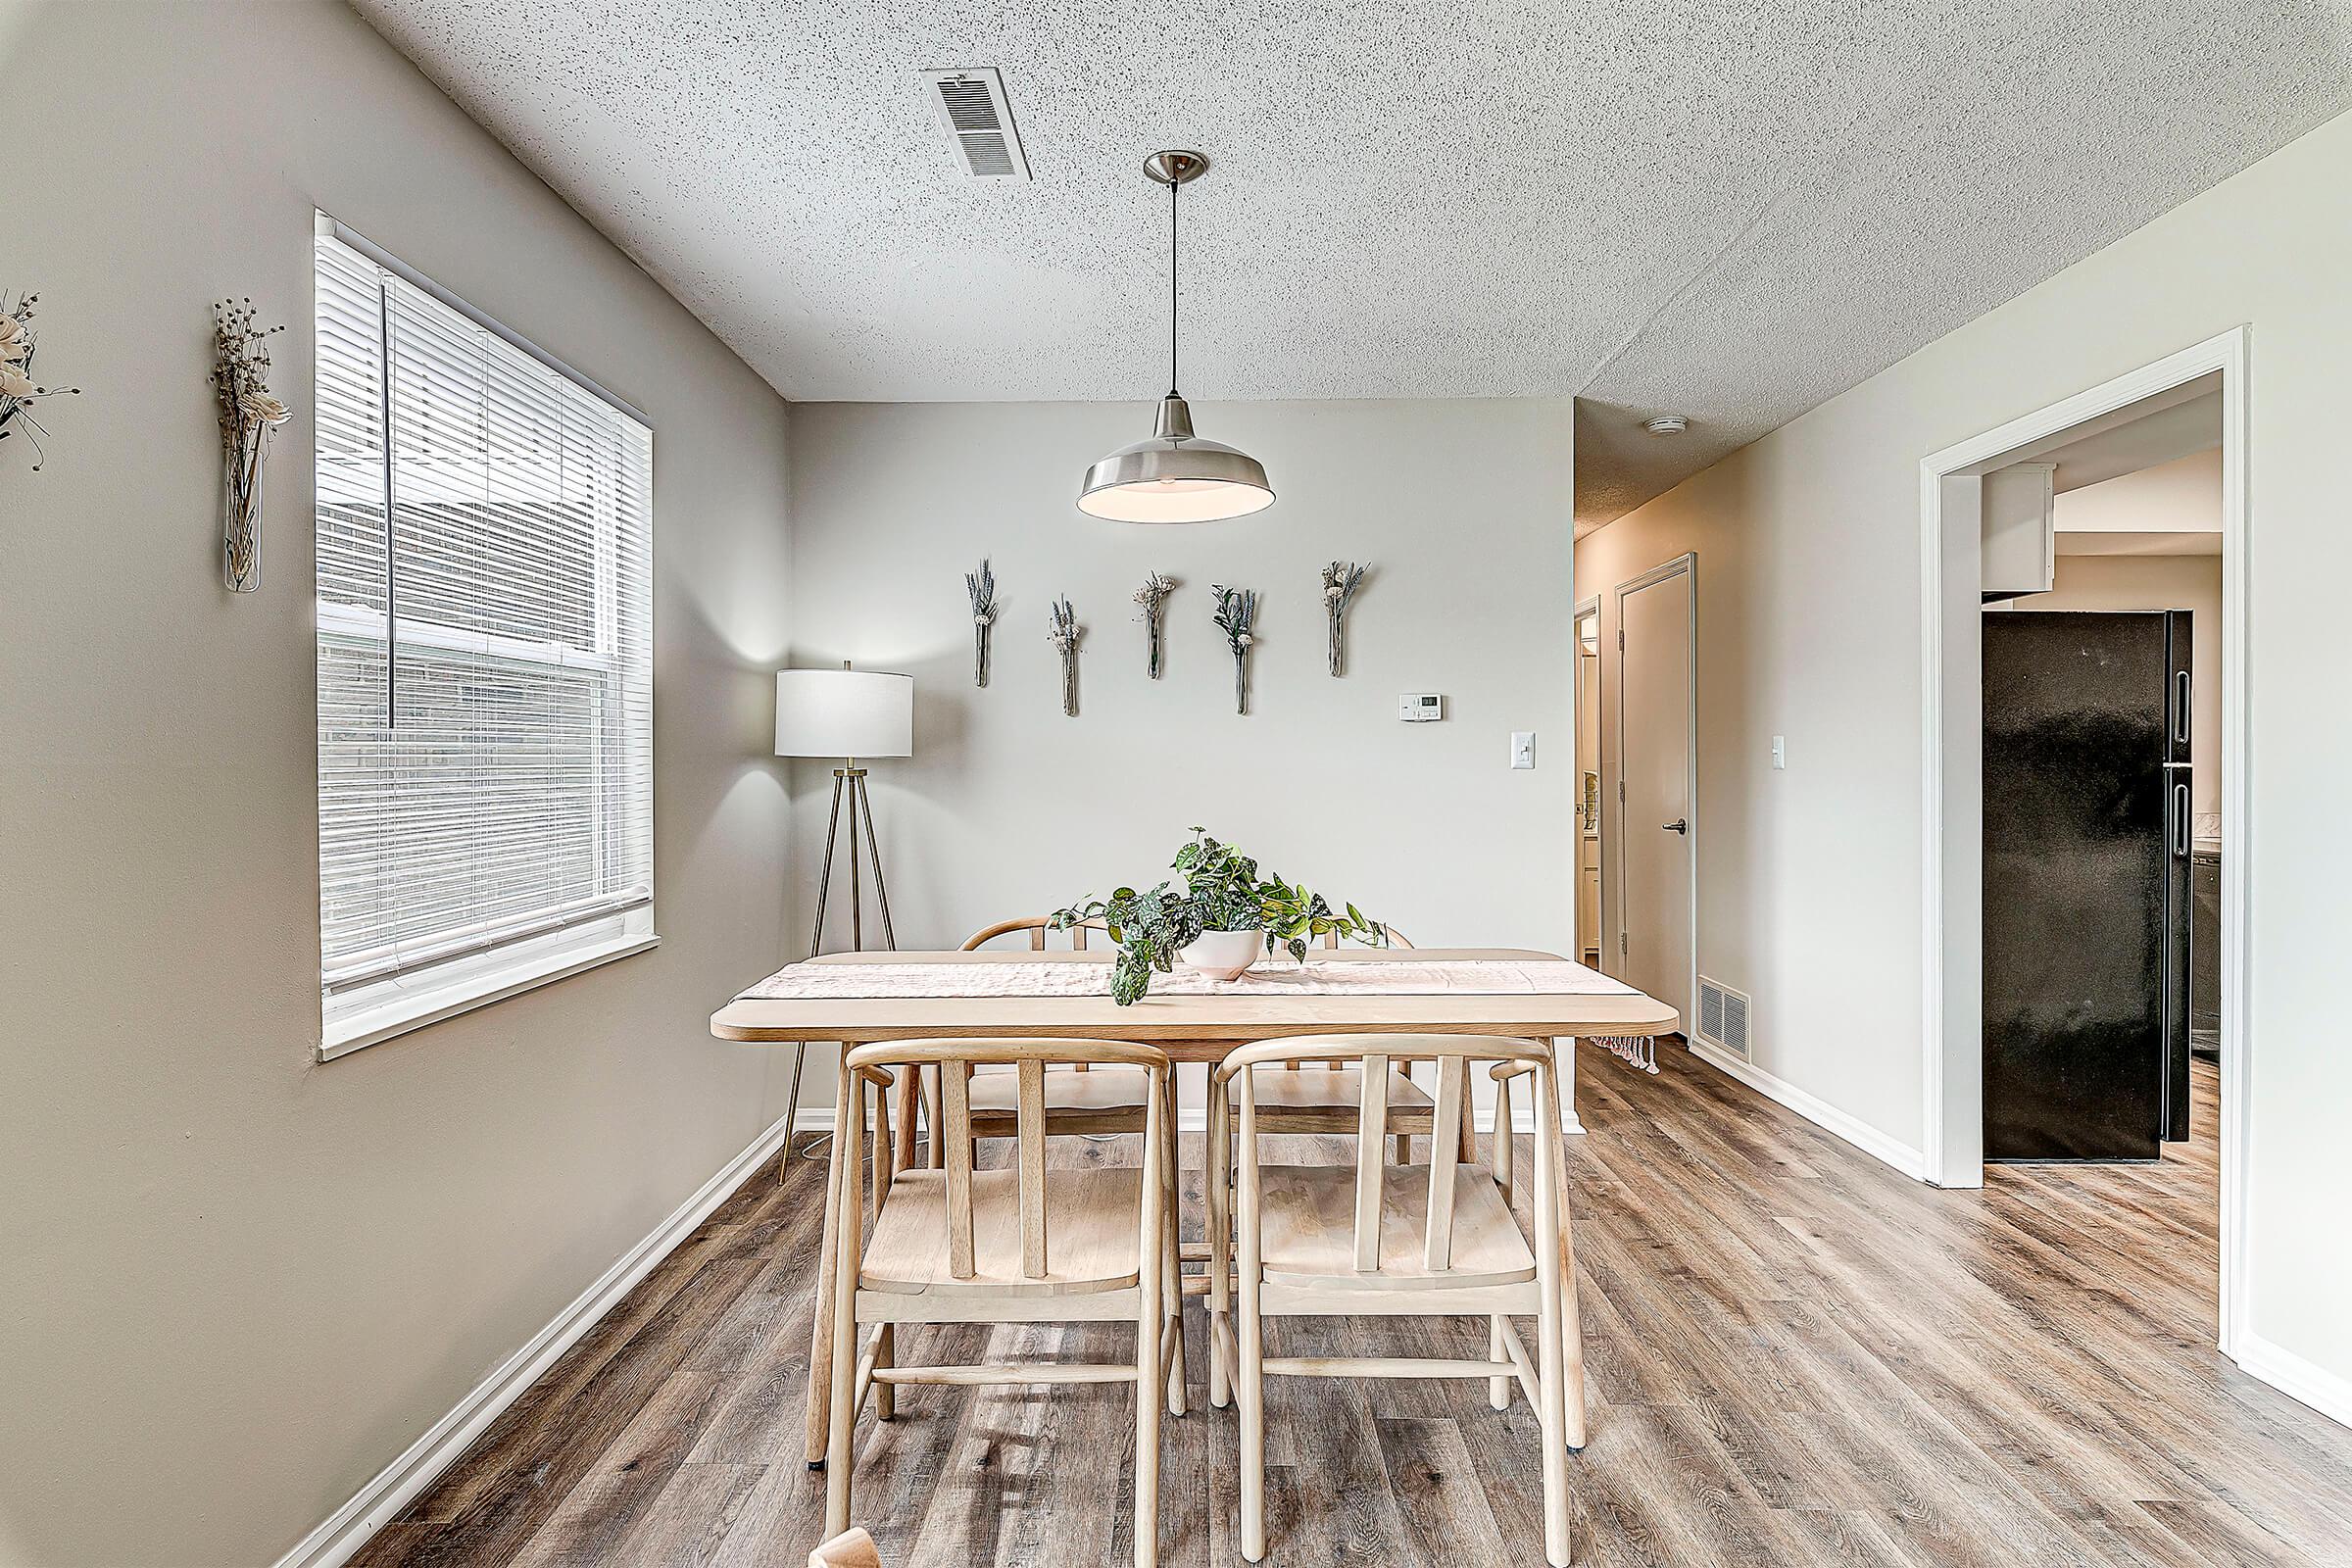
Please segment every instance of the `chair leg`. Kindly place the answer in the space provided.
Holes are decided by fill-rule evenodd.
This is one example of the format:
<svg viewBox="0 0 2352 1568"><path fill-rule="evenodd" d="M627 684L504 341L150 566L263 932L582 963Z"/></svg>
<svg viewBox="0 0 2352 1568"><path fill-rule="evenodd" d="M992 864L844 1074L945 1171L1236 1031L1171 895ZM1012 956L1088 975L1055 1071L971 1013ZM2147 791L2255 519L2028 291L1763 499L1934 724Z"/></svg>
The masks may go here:
<svg viewBox="0 0 2352 1568"><path fill-rule="evenodd" d="M1554 1568L1567 1568L1571 1551L1568 1481L1561 1266L1562 1250L1556 1239L1565 1231L1558 1208L1563 1183L1557 1161L1556 1114L1547 1076L1539 1078L1536 1123L1539 1168L1534 1199L1539 1296L1538 1387L1546 1562Z"/></svg>
<svg viewBox="0 0 2352 1568"><path fill-rule="evenodd" d="M1399 1165L1410 1164L1411 1136L1404 1133L1396 1133L1394 1139L1395 1162Z"/></svg>
<svg viewBox="0 0 2352 1568"><path fill-rule="evenodd" d="M929 1168L944 1169L946 1161L944 1144L940 1132L941 1083L939 1066L923 1068L920 1077L923 1121L927 1132L927 1156Z"/></svg>
<svg viewBox="0 0 2352 1568"><path fill-rule="evenodd" d="M823 1468L829 1451L830 1408L830 1374L833 1344L832 1327L841 1185L838 1163L845 1141L835 1136L829 1162L821 1236L818 1283L812 1327L806 1398L805 1459L809 1469ZM837 1077L835 1116L836 1129L848 1126L848 1074Z"/></svg>
<svg viewBox="0 0 2352 1568"><path fill-rule="evenodd" d="M1163 1258L1162 1267L1163 1319L1172 1335L1166 1392L1167 1413L1180 1418L1187 1414L1186 1367L1183 1335L1183 1300L1179 1239L1180 1178L1177 1156L1181 1143L1176 1128L1177 1096L1173 1069L1167 1074L1162 1124Z"/></svg>
<svg viewBox="0 0 2352 1568"><path fill-rule="evenodd" d="M862 1253L858 1145L861 1141L853 1131L837 1132L835 1167L838 1191L832 1309L830 1416L826 1454L827 1484L827 1537L839 1535L850 1525L858 1350L856 1289ZM863 1096L858 1085L843 1098L850 1114L845 1125L852 1130L862 1123Z"/></svg>
<svg viewBox="0 0 2352 1568"><path fill-rule="evenodd" d="M1491 1316L1490 1345L1490 1359L1499 1362L1505 1359L1509 1354L1505 1342L1507 1328L1505 1318L1498 1313ZM1506 1375L1490 1379L1490 1404L1492 1409L1500 1411L1508 1408L1515 1379Z"/></svg>
<svg viewBox="0 0 2352 1568"><path fill-rule="evenodd" d="M874 1359L876 1371L895 1366L895 1324L883 1323L877 1327ZM872 1389L875 1416L878 1421L890 1421L895 1418L896 1385L877 1379Z"/></svg>
<svg viewBox="0 0 2352 1568"><path fill-rule="evenodd" d="M1245 1152L1242 1173L1240 1228L1239 1311L1236 1322L1239 1373L1236 1391L1240 1407L1240 1457L1242 1555L1252 1564L1266 1556L1264 1491L1265 1427L1259 1237L1256 1207L1259 1198L1254 1148ZM1253 1142L1255 1134L1252 1102L1244 1098L1242 1137L1245 1143Z"/></svg>
<svg viewBox="0 0 2352 1568"><path fill-rule="evenodd" d="M1585 1388L1585 1363L1570 1217L1564 1191L1559 1200L1558 1224L1560 1245L1559 1284L1564 1409L1563 1439L1568 1449L1581 1452L1587 1443L1587 1413Z"/></svg>
<svg viewBox="0 0 2352 1568"><path fill-rule="evenodd" d="M1231 1295L1231 1213L1228 1188L1230 1152L1225 1086L1216 1081L1212 1067L1207 1086L1204 1127L1204 1212L1209 1253L1208 1322L1209 1326L1209 1397L1212 1407L1225 1409L1232 1401L1232 1372L1219 1329L1230 1331L1233 1324Z"/></svg>

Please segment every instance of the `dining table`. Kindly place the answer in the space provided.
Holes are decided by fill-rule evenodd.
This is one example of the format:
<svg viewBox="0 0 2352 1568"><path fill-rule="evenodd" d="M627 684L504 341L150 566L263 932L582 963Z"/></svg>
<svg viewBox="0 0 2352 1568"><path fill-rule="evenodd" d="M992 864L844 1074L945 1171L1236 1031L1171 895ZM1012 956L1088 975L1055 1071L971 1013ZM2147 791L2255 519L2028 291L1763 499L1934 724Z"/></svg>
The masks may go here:
<svg viewBox="0 0 2352 1568"><path fill-rule="evenodd" d="M720 1039L796 1047L936 1037L1061 1037L1142 1042L1162 1049L1174 1062L1215 1064L1239 1045L1269 1038L1360 1033L1478 1034L1558 1042L1584 1037L1655 1037L1681 1027L1676 1009L1633 988L1544 951L1509 948L1386 950L1316 950L1303 965L1277 958L1225 985L1153 976L1160 988L1124 1006L1108 997L1108 968L1116 954L1102 951L872 951L830 954L792 964L747 989L711 1015L710 1031ZM819 1262L816 1312L808 1384L807 1462L821 1467L827 1442L833 1215L828 1211ZM1561 1102L1573 1126L1573 1058L1560 1052ZM902 1116L899 1137L911 1139L911 1117ZM827 1184L829 1211L839 1184Z"/></svg>

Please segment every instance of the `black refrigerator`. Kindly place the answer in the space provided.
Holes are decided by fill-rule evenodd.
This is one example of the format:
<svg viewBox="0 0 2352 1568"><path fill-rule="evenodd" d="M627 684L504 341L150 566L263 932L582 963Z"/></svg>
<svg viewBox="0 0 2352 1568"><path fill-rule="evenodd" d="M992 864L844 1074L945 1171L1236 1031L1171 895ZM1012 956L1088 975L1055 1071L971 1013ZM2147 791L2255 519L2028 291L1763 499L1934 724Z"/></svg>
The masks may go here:
<svg viewBox="0 0 2352 1568"><path fill-rule="evenodd" d="M2190 927L2190 614L2185 612L1994 612L1984 615L1984 1157L1988 1160L2150 1160L2188 1131Z"/></svg>

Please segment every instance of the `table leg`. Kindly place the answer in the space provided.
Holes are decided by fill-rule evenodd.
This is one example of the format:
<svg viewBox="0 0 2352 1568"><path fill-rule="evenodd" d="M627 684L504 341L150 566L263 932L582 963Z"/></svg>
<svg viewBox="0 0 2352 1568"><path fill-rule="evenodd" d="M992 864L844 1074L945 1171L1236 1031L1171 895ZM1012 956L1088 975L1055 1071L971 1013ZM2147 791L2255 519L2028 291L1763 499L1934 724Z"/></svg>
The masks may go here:
<svg viewBox="0 0 2352 1568"><path fill-rule="evenodd" d="M839 1162L845 1156L856 1158L861 1140L845 1126L849 1117L849 1073L837 1069L837 1083L831 1177L827 1187L808 1378L805 1456L810 1470L823 1468L829 1441L833 1304L840 1192Z"/></svg>

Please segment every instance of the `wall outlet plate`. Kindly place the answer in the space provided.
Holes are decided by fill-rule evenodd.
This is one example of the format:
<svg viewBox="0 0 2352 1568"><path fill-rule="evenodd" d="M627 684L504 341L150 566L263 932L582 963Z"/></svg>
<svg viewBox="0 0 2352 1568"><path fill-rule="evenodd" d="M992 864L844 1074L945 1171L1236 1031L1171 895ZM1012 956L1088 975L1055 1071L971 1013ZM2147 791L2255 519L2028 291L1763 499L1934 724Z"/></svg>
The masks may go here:
<svg viewBox="0 0 2352 1568"><path fill-rule="evenodd" d="M1400 719L1409 722L1435 721L1444 718L1444 698L1442 694L1428 693L1407 693L1400 696Z"/></svg>

